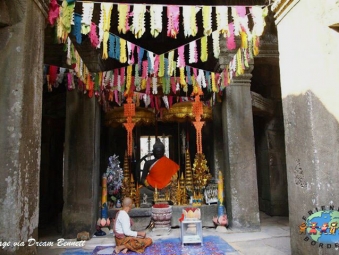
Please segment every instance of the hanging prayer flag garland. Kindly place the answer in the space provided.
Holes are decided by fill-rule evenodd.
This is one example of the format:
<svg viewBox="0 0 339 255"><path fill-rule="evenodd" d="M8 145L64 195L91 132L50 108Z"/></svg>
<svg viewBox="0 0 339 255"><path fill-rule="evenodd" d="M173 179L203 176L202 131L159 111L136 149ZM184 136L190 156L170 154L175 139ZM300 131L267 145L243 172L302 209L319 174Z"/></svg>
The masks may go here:
<svg viewBox="0 0 339 255"><path fill-rule="evenodd" d="M82 90L90 96L102 94L105 90L109 96L109 101L113 101L113 95L114 93L116 102L120 102L121 95L133 93L132 89L149 95L150 93L145 86L138 89L141 77L143 84L152 84L152 94L154 95L158 93L159 86L163 85L162 90L162 94L171 95L169 84L180 84L183 91L187 90L188 86L197 86L201 88L208 88L214 92L219 92L230 83L231 77L241 75L248 66L251 56L249 49L241 49L240 47L228 66L221 74L207 71L187 66L179 68L179 77L175 76L177 72L171 72L174 76L170 76L168 72L165 72L168 68L165 63L168 63L168 59L164 59L164 55L158 57L159 62L158 75L160 69L161 76L155 76L155 73L148 73L148 60L142 61L142 77L139 76L139 70L138 65L124 67L108 71L96 73L90 73L72 44L70 44L72 55L70 60L74 66L74 70L69 70L67 74L67 88L70 90L75 88L76 80L79 89ZM53 87L57 87L65 73L65 69L54 67L49 69L47 76L49 91ZM174 86L172 93L176 94L178 86ZM133 67L135 75L132 77ZM59 70L59 74L57 75L57 70ZM142 89L146 92L141 92Z"/></svg>
<svg viewBox="0 0 339 255"><path fill-rule="evenodd" d="M57 6L57 1L51 0L50 7L48 20L51 25L56 24L56 32L59 42L67 43L67 63L74 66L74 70L52 67L45 72L49 90L57 86L64 76L69 90L77 87L92 98L93 94L102 100L101 95L108 94L107 99L120 105L123 100L125 94L135 93L147 106L151 105L155 107L159 104L152 99L158 92L159 87L164 95L163 99L166 106L170 105L178 90L187 92L190 85L196 91L198 87L205 88L209 91L218 92L224 89L230 82L234 76L242 75L249 65L249 61L259 53L259 38L262 34L267 13L267 7L254 6L249 8L250 12L246 14L246 7L233 7L221 6L217 8L209 6L201 8L194 6L183 6L183 30L179 29L180 6L167 6L167 35L175 39L180 31L186 36L196 36L198 28L196 18L196 13L202 9L203 27L205 36L189 43L187 47L189 59L185 60L184 53L186 47L184 45L164 55L157 55L131 43L109 32L111 23L116 24L119 32L124 34L130 31L134 34L136 38L141 38L145 31L145 11L150 10L150 31L153 37L157 37L162 31L162 17L164 5L150 5L149 9L143 4L117 4L118 14L118 21L111 22L113 3L102 3L99 24L97 25L92 21L94 3L83 3L82 14L74 14L75 1L63 1L62 6ZM93 46L100 47L102 41L103 60L110 57L124 63L128 62L129 66L109 71L96 73L90 73L68 37L71 30L78 44L82 42L82 35L88 35ZM214 58L218 58L220 53L219 36L225 36L225 42L229 50L236 50L235 36L240 36L241 44L233 58L221 74L202 70L186 66L186 63L198 63L198 52L197 41L200 41L200 58L202 62L207 61L207 53L208 37L212 40ZM254 25L251 32L248 26L248 19L250 14ZM228 9L231 10L233 22L228 22ZM217 30L212 32L212 22L216 24ZM133 10L132 23L129 27L129 18ZM214 12L216 17L211 17ZM177 61L173 59L178 56Z"/></svg>
<svg viewBox="0 0 339 255"><path fill-rule="evenodd" d="M268 9L260 6L253 6L249 7L249 14L246 6L228 7L230 6L212 6L204 5L202 8L197 6L183 6L171 5L167 6L157 5L114 3L88 3L82 2L83 7L81 16L83 21L83 34L88 34L92 20L94 5L100 5L102 11L98 26L99 30L99 35L100 43L103 36L103 31L107 30L107 25L111 18L106 16L112 12L112 8L116 8L118 14L112 24L116 24L118 32L124 34L130 31L135 35L135 38L141 38L146 30L145 25L145 15L146 11L150 13L149 18L150 27L149 31L153 37L157 37L163 31L162 16L164 8L167 8L167 37L176 38L179 32L184 33L185 37L196 35L198 30L196 14L201 10L202 14L202 25L205 35L210 35L213 30L213 26L226 37L228 36L228 28L227 24L233 23L234 32L235 36L239 36L241 29L247 33L254 33L258 36L262 35L262 30L265 25L265 19ZM58 8L56 0L52 0L50 4L50 8L48 20L52 26L56 20L60 19L58 38L64 42L70 31L73 21L75 2L63 1L62 5ZM252 18L254 26L251 32L248 26L248 17ZM229 22L228 11L230 10L233 22ZM179 17L183 15L183 23L179 25ZM183 25L183 29L179 28Z"/></svg>

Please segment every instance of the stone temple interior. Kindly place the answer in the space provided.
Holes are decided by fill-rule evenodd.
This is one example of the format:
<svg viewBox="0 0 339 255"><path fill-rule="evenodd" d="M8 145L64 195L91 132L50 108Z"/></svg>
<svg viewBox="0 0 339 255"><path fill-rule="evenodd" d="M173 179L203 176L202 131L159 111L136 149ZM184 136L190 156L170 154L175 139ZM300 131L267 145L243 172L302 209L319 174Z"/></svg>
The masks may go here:
<svg viewBox="0 0 339 255"><path fill-rule="evenodd" d="M164 56L175 50L179 67L172 70L174 83L169 86L169 77L159 82L152 75L146 78L154 84L155 108L164 108L167 100L162 98L164 92L176 104L184 97L208 105L211 101L211 119L207 119L200 133L201 121L195 126L189 121L164 121L161 111L153 111L154 124L137 125L128 134L122 126L108 123L108 108L116 108L121 95L116 96L117 101L104 100L105 96L112 96L111 91L90 87L99 84L101 74L120 68L121 72L135 70L116 57L104 59L102 48L91 47L91 40L79 31L79 15L75 15L75 32L70 33L71 23L68 14L63 17L69 21L58 36L59 41L67 41L72 52L64 51L65 45L55 42L55 31L49 24L48 17L54 7L63 5L79 14L85 1L62 0L0 0L0 122L3 127L0 132L0 240L26 241L31 237L38 238L48 226L69 239L85 228L91 234L96 231L101 193L101 177L107 168L107 159L114 154L119 156L120 162L124 162L126 148L130 155L128 165L137 180L140 157L145 148L141 148L140 138L157 136L168 138L168 156L180 166L180 174L187 166L183 148L187 151L192 163L200 150L204 153L211 177L216 178L220 170L223 176L224 206L227 213L229 228L241 231L260 231L260 214L289 216L291 250L293 254L335 254L335 249L322 250L321 245L310 245L299 232L298 227L307 215L319 210L338 208L339 189L337 176L339 143L338 70L339 39L338 32L339 2L335 0L212 0L207 3L213 7L212 18L227 3L228 24L222 29L213 21L209 27L208 15L210 9L203 0L130 0L128 4L163 5L167 8L189 6L197 19L197 32L188 36L177 32L174 23L185 23L182 16L170 24L171 28L167 37L167 14L162 16L164 29L155 40L150 34L150 12L146 12L145 34L138 39L142 29L135 34L127 33L121 36L118 43L133 45L144 53L139 60L157 55L162 65L166 63ZM232 14L245 18L253 5L267 8L264 30L259 39L243 31L238 36L220 39L220 32L235 31ZM64 82L51 84L49 73L62 68L72 71L66 88ZM189 51L181 52L190 45L203 53L188 66L183 67ZM103 34L117 41L117 6L112 13L113 26ZM37 254L36 247L9 247L8 254ZM117 5L119 1L102 0L96 2L93 14L93 23L99 23L101 2ZM186 85L185 74L200 69L202 75L194 74L198 82ZM250 18L247 25L243 25L242 30L255 27L255 22ZM76 80L82 79L77 89L72 83L72 77ZM200 115L200 103L194 110L197 119ZM116 43L113 52L106 48L111 56L118 48ZM206 89L203 85L206 81L212 80ZM219 32L219 41L215 37L215 31ZM214 75L214 79L200 79Z"/></svg>
<svg viewBox="0 0 339 255"><path fill-rule="evenodd" d="M287 187L283 119L281 99L277 33L272 11L266 18L266 26L261 41L260 54L255 58L250 80L250 90L252 103L253 129L255 143L253 145L255 153L257 174L256 175L259 209L269 215L288 216ZM60 232L61 228L63 201L63 169L67 107L66 98L68 92L64 84L48 92L46 79L43 88L42 136L41 147L42 145L40 182L40 212L39 225L43 228L45 224L54 223ZM164 136L169 137L169 156L180 165L180 172L184 172L185 166L185 155L182 149L182 135L190 137L187 145L192 163L196 150L195 128L190 121L165 122L158 118L156 124L136 126L133 132L134 146L134 152L131 164L131 169L136 179L140 157L140 137L156 136ZM122 165L126 149L126 131L122 125L107 125L105 118L105 113L101 108L100 141L100 177L106 170L108 157L114 154L118 155ZM203 151L206 157L211 174L216 179L218 165L215 162L217 148L223 145L217 139L210 139L217 132L222 140L221 117L217 115L220 110L222 98L219 96L218 102L214 107L213 121L206 121L202 131L202 137ZM48 25L45 30L45 53L44 60L45 64L53 64L63 66L65 57L59 44L51 43L54 31ZM77 47L87 64L93 68L103 70L114 67L119 68L118 64L96 58L99 62L93 60L93 56L99 53L85 42ZM158 41L163 39L153 40L149 39L138 41L154 52L161 52L165 46L166 50L176 47L174 43L160 46ZM210 61L198 65L202 68L215 69L221 64L217 62ZM133 42L137 40L130 35L126 35L127 39ZM212 95L207 93L204 96L204 100L209 100ZM76 5L76 11L82 10ZM99 180L98 189L101 184Z"/></svg>

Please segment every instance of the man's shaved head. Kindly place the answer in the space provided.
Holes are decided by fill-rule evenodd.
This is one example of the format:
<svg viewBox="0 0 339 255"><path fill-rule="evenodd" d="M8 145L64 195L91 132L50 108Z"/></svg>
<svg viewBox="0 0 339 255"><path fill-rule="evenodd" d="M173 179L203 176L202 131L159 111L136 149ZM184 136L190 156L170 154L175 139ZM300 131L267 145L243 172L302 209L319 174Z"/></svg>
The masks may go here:
<svg viewBox="0 0 339 255"><path fill-rule="evenodd" d="M123 207L131 206L132 204L132 199L128 197L125 197L123 200Z"/></svg>

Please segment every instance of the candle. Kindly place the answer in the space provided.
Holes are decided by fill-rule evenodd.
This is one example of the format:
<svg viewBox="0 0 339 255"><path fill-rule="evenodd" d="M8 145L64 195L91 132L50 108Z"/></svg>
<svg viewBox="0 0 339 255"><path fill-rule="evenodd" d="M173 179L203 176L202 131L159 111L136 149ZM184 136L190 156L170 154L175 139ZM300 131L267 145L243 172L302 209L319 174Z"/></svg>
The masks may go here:
<svg viewBox="0 0 339 255"><path fill-rule="evenodd" d="M222 173L219 169L218 180L218 201L221 203L219 204L223 204L223 180Z"/></svg>
<svg viewBox="0 0 339 255"><path fill-rule="evenodd" d="M107 201L107 178L105 174L104 174L102 178L102 204L106 203Z"/></svg>
<svg viewBox="0 0 339 255"><path fill-rule="evenodd" d="M218 180L218 215L219 217L223 215L224 214L223 209L223 178L222 173L219 169Z"/></svg>
<svg viewBox="0 0 339 255"><path fill-rule="evenodd" d="M107 178L105 173L102 178L102 200L101 198L102 206L101 216L104 220L105 219L108 217L107 198Z"/></svg>

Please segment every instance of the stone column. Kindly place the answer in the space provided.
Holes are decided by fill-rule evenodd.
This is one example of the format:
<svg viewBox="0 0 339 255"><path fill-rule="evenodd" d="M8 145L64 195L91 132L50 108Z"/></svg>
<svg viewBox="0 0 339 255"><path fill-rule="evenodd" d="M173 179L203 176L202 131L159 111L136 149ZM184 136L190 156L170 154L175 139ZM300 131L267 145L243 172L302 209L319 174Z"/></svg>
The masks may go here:
<svg viewBox="0 0 339 255"><path fill-rule="evenodd" d="M26 242L31 238L38 238L37 233L39 214L39 184L40 162L41 129L42 96L43 74L44 32L47 6L45 1L21 0L0 1L0 115L1 130L0 135L0 242ZM26 246L7 247L0 250L0 254L37 254L36 246Z"/></svg>
<svg viewBox="0 0 339 255"><path fill-rule="evenodd" d="M286 160L288 187L289 217L291 233L291 246L292 254L337 254L334 243L328 248L327 245L307 239L304 234L299 234L299 225L304 222L303 216L309 217L309 211L314 212L324 206L327 211L332 203L336 211L339 206L339 180L338 176L339 160L338 154L339 148L339 109L338 105L339 91L338 83L339 79L339 63L337 59L339 52L339 33L329 27L338 22L339 12L339 1L325 1L321 6L317 0L308 0L290 1L282 0L275 2L272 8L276 15L276 19L279 41L281 85L285 132Z"/></svg>
<svg viewBox="0 0 339 255"><path fill-rule="evenodd" d="M211 163L210 162L211 167L210 171L213 176L213 177L218 178L218 171L224 169L225 169L224 164L224 157L225 159L224 153L223 138L222 119L221 108L222 104L220 102L216 102L212 109L213 119L212 134L213 140L213 144L212 155L213 159Z"/></svg>
<svg viewBox="0 0 339 255"><path fill-rule="evenodd" d="M252 97L252 101L255 109L252 113L257 116L254 126L255 133L257 133L255 137L258 178L259 202L260 211L272 216L288 216L286 160L285 153L284 135L283 114L282 109L279 62L278 41L276 29L273 14L271 10L266 18L266 24L263 36L260 39L260 54L254 58L255 66L252 72L252 83L251 89L264 96L262 101L257 98L253 92ZM261 111L258 111L258 104L261 105Z"/></svg>
<svg viewBox="0 0 339 255"><path fill-rule="evenodd" d="M99 204L99 194L100 152L100 107L97 102L96 98L88 98L88 96L76 91L67 92L66 107L66 120L64 170L64 205L62 217L63 219L63 237L68 238L75 238L78 232L87 231L92 235L95 231L96 222L98 218Z"/></svg>
<svg viewBox="0 0 339 255"><path fill-rule="evenodd" d="M256 231L260 229L260 225L258 201L257 179L254 140L253 123L252 106L250 90L251 69L241 76L233 78L232 83L224 90L224 97L222 105L222 119L224 143L224 149L226 161L225 164L225 187L226 207L230 222L230 227L234 229L247 230L251 230Z"/></svg>

